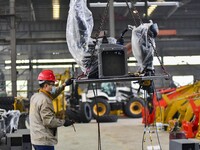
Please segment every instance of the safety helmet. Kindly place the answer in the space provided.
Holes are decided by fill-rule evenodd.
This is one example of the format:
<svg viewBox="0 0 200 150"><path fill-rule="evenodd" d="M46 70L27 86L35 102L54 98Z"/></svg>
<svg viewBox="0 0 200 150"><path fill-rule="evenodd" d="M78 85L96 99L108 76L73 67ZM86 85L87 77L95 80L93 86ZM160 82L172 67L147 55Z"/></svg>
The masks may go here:
<svg viewBox="0 0 200 150"><path fill-rule="evenodd" d="M55 76L52 70L43 70L38 76L38 80L41 81L50 81L55 82L56 81Z"/></svg>

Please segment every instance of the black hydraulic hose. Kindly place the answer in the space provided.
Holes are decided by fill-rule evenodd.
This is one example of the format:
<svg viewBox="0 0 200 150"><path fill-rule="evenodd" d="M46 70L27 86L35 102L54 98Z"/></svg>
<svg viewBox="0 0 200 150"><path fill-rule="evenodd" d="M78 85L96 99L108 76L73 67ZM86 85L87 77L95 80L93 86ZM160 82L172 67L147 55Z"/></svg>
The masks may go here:
<svg viewBox="0 0 200 150"><path fill-rule="evenodd" d="M145 129L146 131L146 126L143 133L142 142L142 150L144 150L144 140L146 132Z"/></svg>
<svg viewBox="0 0 200 150"><path fill-rule="evenodd" d="M100 129L99 116L99 112L97 98L97 85L96 83L94 87L94 84L92 84L93 93L94 95L94 99L97 110L97 118L96 119L98 127L98 150L101 150L101 133Z"/></svg>
<svg viewBox="0 0 200 150"><path fill-rule="evenodd" d="M124 37L124 34L128 31L127 27L126 30L125 28L121 34L121 37Z"/></svg>

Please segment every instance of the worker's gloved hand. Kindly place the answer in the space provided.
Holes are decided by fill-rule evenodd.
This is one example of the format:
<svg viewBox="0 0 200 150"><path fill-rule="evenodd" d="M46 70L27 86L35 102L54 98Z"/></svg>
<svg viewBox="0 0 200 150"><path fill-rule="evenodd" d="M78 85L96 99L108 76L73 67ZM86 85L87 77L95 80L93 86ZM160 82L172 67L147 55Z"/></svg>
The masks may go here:
<svg viewBox="0 0 200 150"><path fill-rule="evenodd" d="M75 121L67 119L66 118L64 125L65 127L73 125L75 122Z"/></svg>
<svg viewBox="0 0 200 150"><path fill-rule="evenodd" d="M65 84L66 86L70 85L74 82L73 81L71 78L67 80L66 79Z"/></svg>

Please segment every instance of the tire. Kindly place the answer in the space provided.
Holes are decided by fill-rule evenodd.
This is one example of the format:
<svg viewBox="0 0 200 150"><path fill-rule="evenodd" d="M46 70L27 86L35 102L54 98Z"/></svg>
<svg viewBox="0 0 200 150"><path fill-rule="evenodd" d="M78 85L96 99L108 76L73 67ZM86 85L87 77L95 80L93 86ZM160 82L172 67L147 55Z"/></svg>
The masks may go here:
<svg viewBox="0 0 200 150"><path fill-rule="evenodd" d="M18 125L18 129L26 129L27 127L26 128L26 123L28 115L27 113L21 113L19 119Z"/></svg>
<svg viewBox="0 0 200 150"><path fill-rule="evenodd" d="M105 116L100 116L96 118L97 122L117 122L118 118L118 116L116 115L103 115Z"/></svg>
<svg viewBox="0 0 200 150"><path fill-rule="evenodd" d="M30 125L29 114L28 114L25 120L25 123L26 129L30 129Z"/></svg>
<svg viewBox="0 0 200 150"><path fill-rule="evenodd" d="M79 110L78 112L75 110L73 110L69 108L66 109L66 114L68 118L68 119L73 120L78 123L81 123L81 120Z"/></svg>
<svg viewBox="0 0 200 150"><path fill-rule="evenodd" d="M30 129L29 115L28 113L21 113L19 119L18 125L18 129Z"/></svg>
<svg viewBox="0 0 200 150"><path fill-rule="evenodd" d="M106 115L109 115L110 113L110 109L111 111L110 105L107 101L106 99L102 98L97 98L93 99L93 100L91 104L92 112L93 117L96 118L97 118L97 115L99 115L99 117ZM100 112L97 112L97 107L98 105L98 111ZM97 103L97 106L96 105Z"/></svg>
<svg viewBox="0 0 200 150"><path fill-rule="evenodd" d="M142 116L142 109L144 105L144 103L142 99L137 97L134 97L132 98L126 103L124 107L124 111L125 115L131 118L141 118Z"/></svg>
<svg viewBox="0 0 200 150"><path fill-rule="evenodd" d="M92 117L92 113L91 106L88 104L90 103L84 102L80 104L80 116L81 122L85 123L89 123L91 121Z"/></svg>

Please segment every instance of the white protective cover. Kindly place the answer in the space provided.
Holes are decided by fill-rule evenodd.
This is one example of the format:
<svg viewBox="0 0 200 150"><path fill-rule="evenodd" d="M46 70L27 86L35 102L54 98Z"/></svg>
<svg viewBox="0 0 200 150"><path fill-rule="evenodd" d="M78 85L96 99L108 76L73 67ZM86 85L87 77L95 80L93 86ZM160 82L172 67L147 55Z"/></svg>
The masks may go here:
<svg viewBox="0 0 200 150"><path fill-rule="evenodd" d="M5 113L1 114L6 123L5 125L6 127L6 133L12 133L12 132L17 130L18 128L18 124L20 115L20 111L18 110L10 110L7 112L3 112Z"/></svg>
<svg viewBox="0 0 200 150"><path fill-rule="evenodd" d="M86 72L86 67L82 60L86 57L91 55L90 48L89 50L88 45L91 39L90 39L94 24L93 21L93 17L91 12L87 7L87 0L71 0L70 3L70 8L68 14L66 30L66 37L68 48L71 54L77 63L81 68L83 72Z"/></svg>
<svg viewBox="0 0 200 150"><path fill-rule="evenodd" d="M131 40L132 48L132 52L137 61L137 65L139 66L138 71L139 72L141 73L145 69L154 70L153 62L154 52L155 44L155 40L152 38L148 36L148 32L149 28L153 23L151 20L150 23L144 23L137 27L129 25L128 27L131 31L132 29L132 36Z"/></svg>

